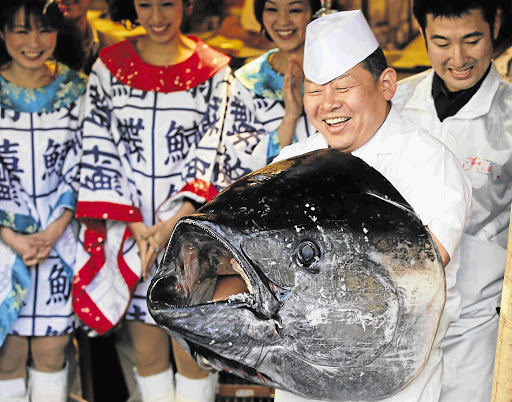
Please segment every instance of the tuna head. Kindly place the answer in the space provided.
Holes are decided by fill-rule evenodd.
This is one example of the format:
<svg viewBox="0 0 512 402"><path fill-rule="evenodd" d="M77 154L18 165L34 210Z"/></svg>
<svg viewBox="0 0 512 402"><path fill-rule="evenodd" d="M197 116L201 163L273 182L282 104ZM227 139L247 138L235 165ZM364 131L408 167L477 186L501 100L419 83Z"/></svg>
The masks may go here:
<svg viewBox="0 0 512 402"><path fill-rule="evenodd" d="M358 158L331 149L317 151L270 165L240 179L191 216L182 219L177 223L162 261L148 291L148 305L154 319L185 346L201 365L233 373L252 381L284 389L305 397L328 400L376 400L395 394L413 379L428 357L445 302L445 287L443 266L434 242L417 216L397 191L382 175Z"/></svg>

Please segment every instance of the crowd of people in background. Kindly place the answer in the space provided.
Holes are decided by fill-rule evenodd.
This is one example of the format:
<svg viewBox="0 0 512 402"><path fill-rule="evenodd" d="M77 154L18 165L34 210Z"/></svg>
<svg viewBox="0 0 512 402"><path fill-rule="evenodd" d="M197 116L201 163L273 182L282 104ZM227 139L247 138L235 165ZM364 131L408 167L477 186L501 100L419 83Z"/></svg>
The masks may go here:
<svg viewBox="0 0 512 402"><path fill-rule="evenodd" d="M429 360L416 380L388 401L490 401L490 397L512 192L512 85L500 76L493 62L497 40L508 35L510 10L497 0L414 1L413 11L426 45L432 69L399 82L360 12L340 11L343 5L319 0L253 0L254 16L273 48L235 70L228 55L183 32L183 24L194 11L194 0L107 0L110 20L127 26L144 28L144 33L126 38L97 31L86 18L91 0L3 0L0 9L0 341L0 401L66 401L69 390L69 364L65 351L78 327L96 337L124 328L129 334L134 365L133 373L142 401L214 401L219 377L202 369L184 348L154 322L145 303L147 289L177 220L192 213L237 179L274 161L330 146L360 157L387 177L416 211L434 238L446 267L447 301ZM354 38L349 31L334 32L339 25L354 18L367 34ZM275 401L300 401L298 396L278 390ZM349 63L343 60L346 48L359 49Z"/></svg>

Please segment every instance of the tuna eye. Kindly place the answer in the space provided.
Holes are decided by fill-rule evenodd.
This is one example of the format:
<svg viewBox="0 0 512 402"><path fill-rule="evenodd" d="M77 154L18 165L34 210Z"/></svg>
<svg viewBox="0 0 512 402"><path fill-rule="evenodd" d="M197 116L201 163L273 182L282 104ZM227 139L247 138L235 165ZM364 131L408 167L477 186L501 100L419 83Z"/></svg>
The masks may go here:
<svg viewBox="0 0 512 402"><path fill-rule="evenodd" d="M312 266L316 265L316 263L319 259L320 255L320 251L317 245L313 242L309 240L306 240L301 242L298 248L296 253L298 261L300 265L306 268L313 268Z"/></svg>

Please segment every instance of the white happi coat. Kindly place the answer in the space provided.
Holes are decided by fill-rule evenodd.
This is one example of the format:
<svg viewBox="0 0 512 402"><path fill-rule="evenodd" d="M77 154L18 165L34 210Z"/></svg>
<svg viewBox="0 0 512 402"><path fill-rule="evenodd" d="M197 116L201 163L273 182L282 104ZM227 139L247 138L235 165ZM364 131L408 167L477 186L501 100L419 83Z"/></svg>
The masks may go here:
<svg viewBox="0 0 512 402"><path fill-rule="evenodd" d="M209 62L214 62L213 57L219 57L217 72L207 80L187 88L188 81L183 82L183 89L167 92L141 89L127 84L132 76L142 75L145 68L148 80L165 83L166 78L180 85L185 78L176 76L167 68L148 65L141 61L129 40L103 50L92 70L87 91L83 132L83 158L77 214L83 224L81 234L85 246L79 249L77 265L79 269L74 286L74 303L77 314L86 325L100 333L110 330L123 318L156 324L147 309L146 294L152 275L140 283L141 265L138 247L126 223L142 221L149 227L174 215L184 196L200 203L206 202L217 193L211 179L220 141L220 129L225 111L230 70L227 64L229 58L198 41L196 52L189 61L198 57L197 53L206 50ZM195 68L183 68L183 76L198 77L202 61L197 61ZM115 61L126 65L115 75L107 65L112 54ZM161 252L155 263L154 270L164 252Z"/></svg>
<svg viewBox="0 0 512 402"><path fill-rule="evenodd" d="M454 115L441 122L437 116L432 94L433 69L411 77L401 82L393 100L402 115L440 140L456 155L471 181L473 198L468 223L461 240L461 265L457 275L456 287L462 296L462 308L459 319L450 326L442 346L445 362L442 400L447 402L458 401L490 402L499 317L497 311L500 304L504 273L509 222L512 197L512 85L501 79L493 64L481 86L465 106Z"/></svg>
<svg viewBox="0 0 512 402"><path fill-rule="evenodd" d="M60 217L67 210L75 211L77 196L81 147L79 135L79 112L84 98L79 93L84 91L86 78L61 65L58 73L74 77L59 88L61 94L66 94L65 85L75 85L77 90L74 95L66 99L57 97L62 104L53 111L39 112L26 112L0 107L0 224L24 235L40 232ZM74 319L71 298L71 289L74 272L78 230L78 223L72 219L52 249L48 258L33 266L27 267L20 256L0 239L0 346L8 334L24 336L57 336L72 333L74 329Z"/></svg>
<svg viewBox="0 0 512 402"><path fill-rule="evenodd" d="M471 193L470 184L455 156L438 141L401 118L393 105L384 123L368 142L351 154L363 160L378 171L389 180L411 206L423 222L443 245L452 259L456 255L460 239L470 207ZM395 395L383 400L391 402L432 402L438 400L441 389L442 365L442 355L440 343L454 314L458 312L460 300L452 291L458 265L450 263L445 268L447 280L447 295L445 307L429 358L422 370L407 387ZM322 134L316 134L303 141L284 148L275 161L329 147ZM276 402L299 402L308 400L281 390L276 390Z"/></svg>

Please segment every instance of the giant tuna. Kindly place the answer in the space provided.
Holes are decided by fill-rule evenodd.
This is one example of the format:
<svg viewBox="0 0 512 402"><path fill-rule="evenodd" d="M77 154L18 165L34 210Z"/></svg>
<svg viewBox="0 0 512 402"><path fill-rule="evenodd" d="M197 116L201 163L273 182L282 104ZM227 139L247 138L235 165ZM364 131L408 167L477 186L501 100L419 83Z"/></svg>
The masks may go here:
<svg viewBox="0 0 512 402"><path fill-rule="evenodd" d="M240 179L195 213L178 221L169 242L166 252L148 291L148 305L153 318L182 344L202 366L230 372L254 382L283 389L304 397L327 400L377 400L395 394L412 381L428 358L445 302L445 282L442 261L434 242L419 218L395 188L377 171L358 158L332 149L325 149L272 164Z"/></svg>

